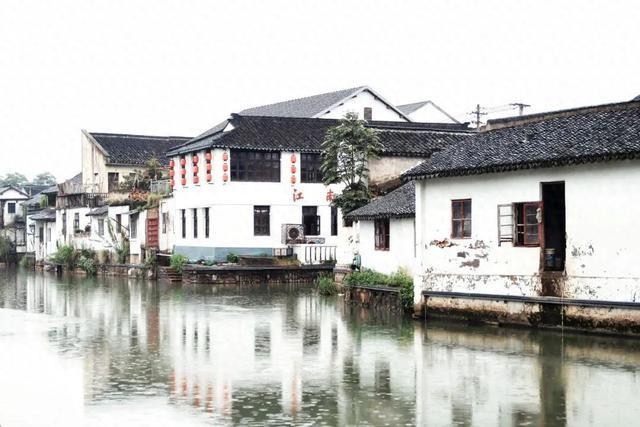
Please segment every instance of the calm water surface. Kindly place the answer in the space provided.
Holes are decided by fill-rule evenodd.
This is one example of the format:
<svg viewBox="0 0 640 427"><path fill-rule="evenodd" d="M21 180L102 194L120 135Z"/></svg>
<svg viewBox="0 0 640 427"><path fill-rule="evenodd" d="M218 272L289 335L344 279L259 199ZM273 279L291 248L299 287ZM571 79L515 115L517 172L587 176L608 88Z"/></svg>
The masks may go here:
<svg viewBox="0 0 640 427"><path fill-rule="evenodd" d="M640 425L640 341L444 323L404 321L345 306L339 300L316 297L310 289L282 286L248 288L174 287L120 279L57 278L52 275L0 272L0 423L3 427L33 425L102 425L106 426L221 425L520 425Z"/></svg>

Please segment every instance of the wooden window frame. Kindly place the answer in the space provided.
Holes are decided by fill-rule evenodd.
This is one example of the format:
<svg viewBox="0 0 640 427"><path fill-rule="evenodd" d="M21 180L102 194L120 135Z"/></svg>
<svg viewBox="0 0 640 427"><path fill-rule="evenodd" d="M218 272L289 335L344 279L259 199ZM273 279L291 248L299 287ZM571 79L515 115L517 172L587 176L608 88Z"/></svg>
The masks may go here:
<svg viewBox="0 0 640 427"><path fill-rule="evenodd" d="M514 230L513 247L538 247L542 246L543 226L543 221L538 222L537 219L535 224L527 222L527 215L526 213L527 207L535 207L536 211L542 208L542 201L529 201L527 202L521 202L513 203L514 225ZM537 242L531 242L527 237L527 228L537 226L537 235L538 237ZM519 242L518 238L518 234L523 234L522 243ZM519 206L521 206L521 215L518 215ZM517 230L521 227L523 228L523 232L521 233Z"/></svg>
<svg viewBox="0 0 640 427"><path fill-rule="evenodd" d="M374 220L374 247L376 251L390 251L390 218L380 218Z"/></svg>
<svg viewBox="0 0 640 427"><path fill-rule="evenodd" d="M7 213L10 214L15 214L16 212L16 202L8 202L7 205Z"/></svg>
<svg viewBox="0 0 640 427"><path fill-rule="evenodd" d="M300 153L300 163L301 183L323 183L323 177L321 165L322 165L322 156L318 153Z"/></svg>
<svg viewBox="0 0 640 427"><path fill-rule="evenodd" d="M198 238L198 210L197 208L193 208L192 210L193 218L193 238L196 239Z"/></svg>
<svg viewBox="0 0 640 427"><path fill-rule="evenodd" d="M471 197L464 199L451 199L451 239L472 239L472 226L473 206ZM455 208L456 204L460 204L461 208L460 210L462 215L459 219L455 217ZM462 223L461 232L460 236L455 235L455 229L456 231L455 223ZM470 208L469 217L466 217L464 211L464 206L465 202L469 202ZM465 236L464 228L464 224L467 220L469 223L469 235Z"/></svg>
<svg viewBox="0 0 640 427"><path fill-rule="evenodd" d="M372 121L373 119L373 108L371 107L364 107L363 110L363 119L367 121Z"/></svg>
<svg viewBox="0 0 640 427"><path fill-rule="evenodd" d="M331 236L337 236L338 234L338 208L332 205L331 210Z"/></svg>
<svg viewBox="0 0 640 427"><path fill-rule="evenodd" d="M204 211L204 227L205 225L204 233L204 237L209 239L210 235L210 208L207 207L203 209Z"/></svg>
<svg viewBox="0 0 640 427"><path fill-rule="evenodd" d="M302 206L302 222L304 230L304 234L307 236L321 236L321 218L318 212L318 206ZM306 225L310 224L309 227Z"/></svg>
<svg viewBox="0 0 640 427"><path fill-rule="evenodd" d="M182 239L186 239L186 209L181 209L181 235Z"/></svg>
<svg viewBox="0 0 640 427"><path fill-rule="evenodd" d="M253 207L254 223L254 236L270 236L270 206L262 205L257 205Z"/></svg>
<svg viewBox="0 0 640 427"><path fill-rule="evenodd" d="M246 182L281 182L281 151L238 150L231 150L230 161L230 175L231 181Z"/></svg>

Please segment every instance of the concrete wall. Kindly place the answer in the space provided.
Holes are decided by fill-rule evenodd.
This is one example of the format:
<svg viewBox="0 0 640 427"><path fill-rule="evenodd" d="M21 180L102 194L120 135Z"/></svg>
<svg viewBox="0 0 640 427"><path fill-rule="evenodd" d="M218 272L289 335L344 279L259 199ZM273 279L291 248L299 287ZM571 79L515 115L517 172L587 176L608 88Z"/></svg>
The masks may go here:
<svg viewBox="0 0 640 427"><path fill-rule="evenodd" d="M34 221L34 234L29 236L28 235L29 249L34 252L36 261L43 261L56 252L58 245L56 238L56 223L52 221ZM42 226L42 242L40 242L41 228Z"/></svg>
<svg viewBox="0 0 640 427"><path fill-rule="evenodd" d="M400 269L404 270L409 274L413 274L415 270L415 241L414 218L390 219L390 246L388 251L375 250L375 242L374 221L359 221L357 227L358 231L357 244L358 250L361 256L362 263L362 267L372 269L387 274L395 272Z"/></svg>
<svg viewBox="0 0 640 427"><path fill-rule="evenodd" d="M371 185L383 183L398 178L403 173L409 169L423 162L425 158L406 157L398 156L387 156L376 159L371 159L369 162L369 168L370 172L369 181Z"/></svg>
<svg viewBox="0 0 640 427"><path fill-rule="evenodd" d="M355 97L348 100L344 104L333 109L320 117L323 118L333 118L338 119L343 118L347 112L353 112L357 113L359 118L363 119L364 109L366 107L372 108L372 120L379 121L401 121L406 122L407 120L379 99L376 99L369 91L363 91Z"/></svg>
<svg viewBox="0 0 640 427"><path fill-rule="evenodd" d="M119 174L119 182L123 182L125 177L132 173L137 169L144 169L144 166L119 166L107 164L107 159L104 153L87 133L83 131L81 134L83 183L86 191L101 193L108 193L108 174L114 172Z"/></svg>
<svg viewBox="0 0 640 427"><path fill-rule="evenodd" d="M416 191L418 250L419 266L416 279L416 303L422 289L433 290L535 296L540 294L540 247L514 247L509 243L497 244L497 205L510 203L541 200L541 182L565 181L567 253L563 295L568 298L632 301L640 300L640 265L637 261L637 243L640 239L640 229L636 224L636 215L632 214L640 204L640 160L556 168L419 181ZM468 239L451 239L451 199L472 198L472 237Z"/></svg>

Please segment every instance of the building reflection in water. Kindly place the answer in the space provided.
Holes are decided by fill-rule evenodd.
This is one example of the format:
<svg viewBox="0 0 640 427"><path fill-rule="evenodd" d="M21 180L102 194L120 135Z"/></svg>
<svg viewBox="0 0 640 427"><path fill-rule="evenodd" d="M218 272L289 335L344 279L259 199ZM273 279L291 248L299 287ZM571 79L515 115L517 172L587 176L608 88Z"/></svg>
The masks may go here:
<svg viewBox="0 0 640 427"><path fill-rule="evenodd" d="M56 321L47 326L45 338L55 356L81 362L83 405L109 405L158 397L175 410L188 408L213 422L238 424L297 423L344 425L367 424L416 425L585 425L634 423L638 410L634 398L640 391L640 347L635 340L565 335L555 333L432 322L425 324L341 305L340 301L315 297L311 291L272 286L240 287L173 287L126 280L58 279L47 274L2 276L0 284L0 307L50 315Z"/></svg>

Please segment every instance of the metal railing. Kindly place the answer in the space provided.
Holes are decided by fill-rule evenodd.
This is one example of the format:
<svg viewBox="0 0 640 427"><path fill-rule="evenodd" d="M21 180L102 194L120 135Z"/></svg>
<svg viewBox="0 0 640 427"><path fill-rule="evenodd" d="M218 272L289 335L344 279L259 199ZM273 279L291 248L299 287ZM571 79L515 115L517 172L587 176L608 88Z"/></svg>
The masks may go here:
<svg viewBox="0 0 640 427"><path fill-rule="evenodd" d="M305 264L320 264L332 262L336 262L336 246L314 245L305 246Z"/></svg>

